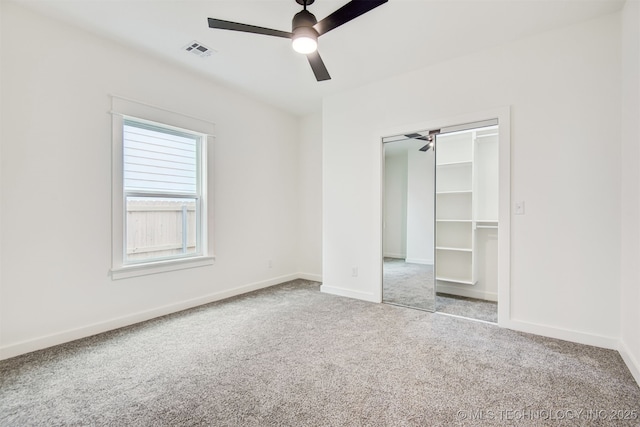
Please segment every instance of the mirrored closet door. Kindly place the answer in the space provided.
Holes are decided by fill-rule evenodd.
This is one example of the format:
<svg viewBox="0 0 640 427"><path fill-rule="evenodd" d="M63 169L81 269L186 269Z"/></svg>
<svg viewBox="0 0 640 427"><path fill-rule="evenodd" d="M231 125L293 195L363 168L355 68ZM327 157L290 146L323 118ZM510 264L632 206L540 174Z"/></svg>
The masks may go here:
<svg viewBox="0 0 640 427"><path fill-rule="evenodd" d="M435 157L429 137L418 134L407 134L384 139L383 234L383 302L430 311L435 311L434 244L434 221Z"/></svg>
<svg viewBox="0 0 640 427"><path fill-rule="evenodd" d="M497 120L437 129L383 138L384 161L383 214L383 302L430 311L434 311L491 322L497 322L498 153L498 131Z"/></svg>

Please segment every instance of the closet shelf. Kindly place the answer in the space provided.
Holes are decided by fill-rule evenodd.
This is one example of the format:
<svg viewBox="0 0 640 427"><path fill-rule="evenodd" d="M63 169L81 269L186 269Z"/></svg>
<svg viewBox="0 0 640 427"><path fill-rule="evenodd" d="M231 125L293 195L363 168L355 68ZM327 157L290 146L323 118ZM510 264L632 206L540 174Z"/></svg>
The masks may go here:
<svg viewBox="0 0 640 427"><path fill-rule="evenodd" d="M481 229L498 229L498 221L496 220L476 220L476 228Z"/></svg>
<svg viewBox="0 0 640 427"><path fill-rule="evenodd" d="M456 222L461 223L459 222L465 223L469 223L473 221L469 219L436 219L436 222Z"/></svg>
<svg viewBox="0 0 640 427"><path fill-rule="evenodd" d="M436 246L436 250L456 251L463 252L472 252L472 249L470 248L450 247L442 247Z"/></svg>
<svg viewBox="0 0 640 427"><path fill-rule="evenodd" d="M440 195L457 194L472 194L472 190L456 190L452 191L440 191L436 192L436 195Z"/></svg>

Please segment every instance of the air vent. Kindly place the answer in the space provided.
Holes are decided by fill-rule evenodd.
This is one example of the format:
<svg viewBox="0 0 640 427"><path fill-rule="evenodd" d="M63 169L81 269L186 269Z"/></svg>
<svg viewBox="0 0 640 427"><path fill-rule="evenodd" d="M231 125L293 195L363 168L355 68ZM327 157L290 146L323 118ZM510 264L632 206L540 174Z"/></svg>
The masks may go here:
<svg viewBox="0 0 640 427"><path fill-rule="evenodd" d="M192 42L185 46L184 45L184 50L194 54L201 57L207 57L216 51L207 47L196 41L192 41Z"/></svg>

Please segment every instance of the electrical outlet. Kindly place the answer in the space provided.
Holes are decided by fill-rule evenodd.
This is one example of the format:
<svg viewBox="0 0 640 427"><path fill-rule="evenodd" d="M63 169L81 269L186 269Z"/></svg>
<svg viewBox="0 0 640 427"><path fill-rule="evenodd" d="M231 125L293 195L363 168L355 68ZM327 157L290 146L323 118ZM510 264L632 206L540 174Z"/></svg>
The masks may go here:
<svg viewBox="0 0 640 427"><path fill-rule="evenodd" d="M273 268L273 262L272 260L268 260L268 268Z"/></svg>
<svg viewBox="0 0 640 427"><path fill-rule="evenodd" d="M358 275L358 268L357 266L353 266L352 269L352 277L357 277Z"/></svg>

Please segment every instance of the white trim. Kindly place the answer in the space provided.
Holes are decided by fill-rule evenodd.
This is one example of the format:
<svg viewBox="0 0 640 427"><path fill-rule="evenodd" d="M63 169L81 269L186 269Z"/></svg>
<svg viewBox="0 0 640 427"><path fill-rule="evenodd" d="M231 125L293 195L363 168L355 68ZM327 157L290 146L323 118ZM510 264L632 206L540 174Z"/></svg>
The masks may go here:
<svg viewBox="0 0 640 427"><path fill-rule="evenodd" d="M320 274L306 273L301 272L297 273L297 278L316 282L322 282L322 275Z"/></svg>
<svg viewBox="0 0 640 427"><path fill-rule="evenodd" d="M399 259L404 259L406 258L406 254L389 253L385 253L384 256L385 257Z"/></svg>
<svg viewBox="0 0 640 427"><path fill-rule="evenodd" d="M186 129L192 129L213 136L215 129L215 122L209 120L175 111L159 106L128 98L113 94L109 94L112 100L112 107L111 114L122 115L124 110L129 114L137 117L146 118L143 116L157 116L164 113L170 114L175 122L177 120L174 116L178 115L187 121ZM156 120L149 119L153 121L158 121Z"/></svg>
<svg viewBox="0 0 640 427"><path fill-rule="evenodd" d="M342 296L357 299L370 302L379 303L381 302L381 298L379 298L375 295L369 292L365 292L333 286L323 285L319 288L321 292L339 296Z"/></svg>
<svg viewBox="0 0 640 427"><path fill-rule="evenodd" d="M495 119L482 120L473 122L468 122L457 125L453 125L441 128L440 130L440 134L452 134L465 132L473 129L484 128L499 125L499 120Z"/></svg>
<svg viewBox="0 0 640 427"><path fill-rule="evenodd" d="M464 288L440 283L436 283L436 291L449 294L472 298L487 300L492 301L498 301L498 294L494 292L483 291L479 291L475 289L471 288ZM461 285L464 286L469 286L467 285Z"/></svg>
<svg viewBox="0 0 640 427"><path fill-rule="evenodd" d="M39 350L127 326L202 305L272 286L297 279L298 274L291 274L252 283L190 299L131 314L92 324L23 341L0 347L0 360Z"/></svg>
<svg viewBox="0 0 640 427"><path fill-rule="evenodd" d="M510 320L502 322L500 326L517 331L568 341L576 343L589 345L616 350L619 348L619 339L595 334L591 334L573 330L560 328L518 320Z"/></svg>
<svg viewBox="0 0 640 427"><path fill-rule="evenodd" d="M498 128L499 136L499 161L498 165L499 171L499 197L498 220L498 326L504 326L511 318L511 298L510 294L511 284L511 169L511 128L510 107L506 106L498 110L497 115L499 122Z"/></svg>
<svg viewBox="0 0 640 427"><path fill-rule="evenodd" d="M627 366L635 380L640 387L640 361L634 358L632 354L629 350L624 341L619 341L617 349L623 360Z"/></svg>
<svg viewBox="0 0 640 427"><path fill-rule="evenodd" d="M380 261L377 269L378 279L380 286L376 286L372 289L374 293L373 298L374 302L382 303L383 299L384 258L385 219L384 214L386 210L385 203L385 190L386 186L385 179L385 174L386 168L385 163L386 162L384 136L377 132L374 136L378 147L377 153L378 157L378 167L373 167L372 170L373 173L372 182L377 182L378 186L377 192L374 185L373 199L375 203L377 197L377 203L378 209L374 213L374 219L373 224L377 225L378 241L378 245L376 249L376 258ZM406 258L406 254L401 258ZM404 249L406 253L406 245Z"/></svg>
<svg viewBox="0 0 640 427"><path fill-rule="evenodd" d="M111 269L111 276L113 280L116 280L153 274L177 270L213 265L215 261L215 257L195 257L180 259L174 259L163 261L153 262L141 264L133 264Z"/></svg>
<svg viewBox="0 0 640 427"><path fill-rule="evenodd" d="M112 233L112 260L111 267L113 271L124 264L124 238L123 233L125 221L124 221L123 172L124 168L123 161L123 133L124 117L120 115L112 117L112 162L111 166L112 180L111 188L112 198L111 235Z"/></svg>

